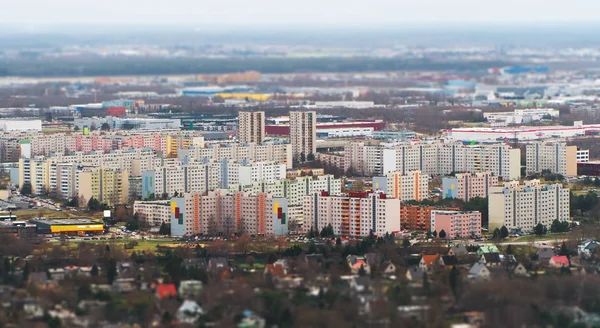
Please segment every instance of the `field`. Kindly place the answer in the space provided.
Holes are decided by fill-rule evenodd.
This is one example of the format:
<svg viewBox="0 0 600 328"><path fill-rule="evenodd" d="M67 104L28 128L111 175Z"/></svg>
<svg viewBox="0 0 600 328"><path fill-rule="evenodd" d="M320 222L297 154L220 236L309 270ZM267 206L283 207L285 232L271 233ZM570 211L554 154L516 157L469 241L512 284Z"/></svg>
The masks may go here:
<svg viewBox="0 0 600 328"><path fill-rule="evenodd" d="M561 240L567 237L567 233L548 233L548 234L541 236L533 235L529 235L516 238L506 242L533 242L546 241Z"/></svg>

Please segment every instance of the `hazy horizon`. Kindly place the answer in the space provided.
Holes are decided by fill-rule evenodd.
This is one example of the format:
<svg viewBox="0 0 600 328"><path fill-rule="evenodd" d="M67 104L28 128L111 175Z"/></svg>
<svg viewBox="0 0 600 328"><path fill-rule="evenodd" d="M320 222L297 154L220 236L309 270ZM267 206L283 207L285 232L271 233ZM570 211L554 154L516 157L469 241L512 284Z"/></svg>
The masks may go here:
<svg viewBox="0 0 600 328"><path fill-rule="evenodd" d="M256 0L252 1L232 0L209 1L173 0L166 2L150 2L139 0L107 0L94 2L71 0L22 0L4 3L0 16L0 24L13 24L37 26L72 24L76 25L113 24L142 25L182 25L243 27L248 26L332 26L366 28L373 26L419 26L451 24L497 24L501 25L520 24L562 24L587 22L598 23L596 12L600 11L600 2L589 0L530 0L526 1L514 0L423 0L419 1L359 0L334 1L328 0L306 0L294 3L271 0Z"/></svg>

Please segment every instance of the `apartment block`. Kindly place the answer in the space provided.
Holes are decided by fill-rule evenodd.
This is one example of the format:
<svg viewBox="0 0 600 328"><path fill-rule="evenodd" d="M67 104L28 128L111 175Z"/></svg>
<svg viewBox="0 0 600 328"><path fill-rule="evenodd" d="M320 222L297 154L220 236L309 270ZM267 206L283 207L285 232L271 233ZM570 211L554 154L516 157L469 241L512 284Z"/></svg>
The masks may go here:
<svg viewBox="0 0 600 328"><path fill-rule="evenodd" d="M379 235L400 231L400 199L387 198L386 194L378 192L371 192L351 193L347 195L330 195L325 192L304 196L304 230L314 229L319 231L331 224L336 235L347 236L367 236L372 232Z"/></svg>
<svg viewBox="0 0 600 328"><path fill-rule="evenodd" d="M403 230L418 231L431 231L431 212L437 210L447 210L451 211L460 210L457 208L440 208L432 206L410 205L405 205L401 207L400 212L401 227Z"/></svg>
<svg viewBox="0 0 600 328"><path fill-rule="evenodd" d="M482 224L481 213L477 211L445 211L435 210L431 212L431 224L430 222L431 231L437 231L438 235L443 229L446 234L446 239L452 239L470 237L477 237L481 235Z"/></svg>
<svg viewBox="0 0 600 328"><path fill-rule="evenodd" d="M421 173L421 171L411 171L403 174L399 171L386 173L386 176L380 177L373 177L372 181L374 189L384 191L388 197L400 199L402 201L421 201L428 198L429 194L429 185L430 177Z"/></svg>
<svg viewBox="0 0 600 328"><path fill-rule="evenodd" d="M224 159L218 162L208 161L201 163L191 162L186 165L178 162L147 171L142 172L142 199L149 199L153 193L155 197L171 196L177 194L198 192L203 193L210 190L221 189L226 189L233 185L251 185L256 182L263 181L270 183L280 180L285 179L286 170L285 165L272 162L251 163L247 161L236 162L232 160Z"/></svg>
<svg viewBox="0 0 600 328"><path fill-rule="evenodd" d="M503 226L510 228L518 228L528 231L532 231L535 226L540 223L549 228L551 224L554 220L565 221L569 220L570 201L568 188L563 188L562 184L541 185L539 180L526 181L521 186L518 181L505 182L503 186L491 188L489 196L489 229L492 231Z"/></svg>
<svg viewBox="0 0 600 328"><path fill-rule="evenodd" d="M560 174L566 177L569 176L577 176L577 146L569 146L564 142L534 142L526 145L526 172L528 175L542 172L544 170L548 170L552 173Z"/></svg>
<svg viewBox="0 0 600 328"><path fill-rule="evenodd" d="M31 159L19 159L19 187L22 187L26 182L31 184L33 194L40 194L49 190L50 184L50 166L53 162L53 160L45 157L38 157Z"/></svg>
<svg viewBox="0 0 600 328"><path fill-rule="evenodd" d="M292 147L292 156L295 158L300 158L304 155L305 159L310 154L314 155L316 152L316 111L290 111L290 139Z"/></svg>
<svg viewBox="0 0 600 328"><path fill-rule="evenodd" d="M138 215L140 220L146 223L151 227L156 227L160 226L163 222L170 223L171 219L171 200L159 200L157 201L134 201L133 213Z"/></svg>
<svg viewBox="0 0 600 328"><path fill-rule="evenodd" d="M109 206L128 203L129 195L129 179L128 170L116 168L94 167L87 167L77 172L77 188L79 198L88 201L93 197L98 200L101 204L106 204Z"/></svg>
<svg viewBox="0 0 600 328"><path fill-rule="evenodd" d="M246 111L240 111L238 115L238 138L239 142L246 143L254 143L261 144L265 139L265 112L261 111L252 112Z"/></svg>
<svg viewBox="0 0 600 328"><path fill-rule="evenodd" d="M203 147L194 147L189 150L180 150L180 158L187 157L199 161L205 159L211 159L217 161L224 159L230 159L238 161L245 160L253 162L276 162L281 164L285 164L287 168L292 168L292 146L288 143L270 142L266 142L261 144L256 144L252 143L248 144L231 143L213 144L208 144Z"/></svg>
<svg viewBox="0 0 600 328"><path fill-rule="evenodd" d="M457 172L473 172L490 171L496 176L501 177L506 180L520 178L520 150L503 143L468 145L459 142L448 143L436 142L432 143L410 142L373 145L369 145L362 143L353 143L345 147L344 166L345 171L351 169L359 173L370 175L384 175L390 172L400 172L404 174L411 171L420 171L424 174L431 175L445 175Z"/></svg>
<svg viewBox="0 0 600 328"><path fill-rule="evenodd" d="M498 185L498 177L493 175L489 170L488 172L466 173L461 173L457 174L453 177L445 177L442 181L442 198L453 198L460 199L466 202L473 198L478 197L484 198L488 197L489 189Z"/></svg>
<svg viewBox="0 0 600 328"><path fill-rule="evenodd" d="M253 195L242 192L229 193L218 191L210 191L206 195L195 193L188 193L181 197L171 199L171 235L176 236L199 234L206 234L210 235L240 233L272 235L284 235L288 233L288 206L286 198L275 197L267 193L260 193Z"/></svg>
<svg viewBox="0 0 600 328"><path fill-rule="evenodd" d="M60 162L61 163L50 163L49 166L50 174L48 190L54 195L67 200L77 195L76 183L77 179L77 164Z"/></svg>
<svg viewBox="0 0 600 328"><path fill-rule="evenodd" d="M577 163L588 163L589 161L589 150L582 150L578 149L576 155L577 153Z"/></svg>
<svg viewBox="0 0 600 328"><path fill-rule="evenodd" d="M331 175L324 175L320 176L304 176L293 179L279 180L269 184L265 181L260 181L251 185L241 186L231 186L229 192L237 191L241 191L253 194L264 192L268 193L276 197L282 197L288 199L289 215L289 221L293 223L300 228L304 226L303 205L304 197L311 194L324 191L332 195L339 195L341 192L342 181Z"/></svg>

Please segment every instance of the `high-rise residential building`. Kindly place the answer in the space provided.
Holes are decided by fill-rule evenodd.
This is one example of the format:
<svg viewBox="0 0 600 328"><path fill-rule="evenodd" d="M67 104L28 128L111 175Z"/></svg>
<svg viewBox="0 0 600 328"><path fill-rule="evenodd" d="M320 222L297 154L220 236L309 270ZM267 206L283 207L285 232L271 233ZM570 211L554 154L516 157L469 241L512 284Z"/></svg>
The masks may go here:
<svg viewBox="0 0 600 328"><path fill-rule="evenodd" d="M577 163L588 163L589 161L589 148L588 150L584 150L578 149L577 152Z"/></svg>
<svg viewBox="0 0 600 328"><path fill-rule="evenodd" d="M537 224L541 224L549 228L554 220L565 221L569 220L570 203L569 192L569 188L563 188L562 184L542 185L539 180L526 181L521 186L518 181L505 182L502 187L494 187L490 189L489 198L489 230L492 231L503 226L510 228L518 228L527 231L532 231Z"/></svg>
<svg viewBox="0 0 600 328"><path fill-rule="evenodd" d="M77 187L79 199L85 202L89 201L93 197L98 200L101 204L106 204L109 206L128 203L129 195L129 179L128 170L117 168L94 167L92 168L85 168L77 173Z"/></svg>
<svg viewBox="0 0 600 328"><path fill-rule="evenodd" d="M55 196L68 200L77 195L76 183L77 173L77 163L70 163L60 162L58 163L51 163L49 167L50 173L49 186L48 190Z"/></svg>
<svg viewBox="0 0 600 328"><path fill-rule="evenodd" d="M457 174L453 177L444 177L442 181L442 198L453 198L460 199L466 202L473 198L478 197L485 198L488 196L490 188L498 185L498 177L493 175L490 171L485 172L469 173L461 173Z"/></svg>
<svg viewBox="0 0 600 328"><path fill-rule="evenodd" d="M507 180L520 178L520 150L503 143L468 145L461 143L446 143L436 142L432 143L410 142L374 145L370 145L360 142L351 144L345 147L344 169L368 175L384 175L390 172L398 171L404 174L410 171L420 171L428 175L445 175L457 172L471 172L490 171L496 176Z"/></svg>
<svg viewBox="0 0 600 328"><path fill-rule="evenodd" d="M260 193L253 195L242 192L231 193L218 191L210 191L205 195L197 193L187 193L180 197L171 199L171 235L176 236L192 235L200 233L213 235L220 234L246 233L256 235L260 234L269 235L284 235L288 233L288 208L287 199L280 197L275 197L267 193Z"/></svg>
<svg viewBox="0 0 600 328"><path fill-rule="evenodd" d="M38 157L30 159L19 159L19 187L22 188L25 183L31 183L31 190L32 194L40 194L50 190L50 179L51 173L50 166L54 161L51 159L43 157Z"/></svg>
<svg viewBox="0 0 600 328"><path fill-rule="evenodd" d="M401 216L401 228L404 230L408 230L412 231L416 230L421 231L431 231L431 212L435 210L459 210L459 208L441 208L432 206L412 205L403 205L400 210Z"/></svg>
<svg viewBox="0 0 600 328"><path fill-rule="evenodd" d="M176 194L191 193L203 193L207 191L218 189L226 189L234 185L247 186L259 181L264 181L269 184L279 180L285 179L286 169L285 165L272 162L264 162L252 163L246 160L238 161L223 159L219 161L206 161L201 163L193 162L183 164L178 162L156 168L142 173L142 199L151 198L152 193L156 197L170 197Z"/></svg>
<svg viewBox="0 0 600 328"><path fill-rule="evenodd" d="M436 231L438 235L442 230L446 233L445 238L450 239L470 237L477 237L481 235L482 227L482 222L481 213L477 211L453 211L435 210L431 212L430 222L431 231Z"/></svg>
<svg viewBox="0 0 600 328"><path fill-rule="evenodd" d="M304 230L313 229L319 231L331 224L336 235L349 236L368 236L371 232L379 235L400 231L400 200L395 198L388 198L384 193L376 192L369 192L351 193L347 195L330 195L325 192L304 196Z"/></svg>
<svg viewBox="0 0 600 328"><path fill-rule="evenodd" d="M261 111L240 111L238 115L238 138L240 142L245 143L262 143L265 139L265 112Z"/></svg>
<svg viewBox="0 0 600 328"><path fill-rule="evenodd" d="M240 186L236 185L230 186L229 192L240 191L247 192L252 194L256 194L262 192L266 192L276 197L283 197L288 200L289 216L289 220L294 226L301 230L304 224L303 215L303 204L304 196L319 192L324 191L332 195L339 195L341 192L342 179L337 179L332 175L322 175L320 176L304 176L293 179L280 180L270 183L263 181L256 182L252 185Z"/></svg>
<svg viewBox="0 0 600 328"><path fill-rule="evenodd" d="M396 171L387 173L386 176L380 177L373 177L372 181L373 189L385 192L388 197L397 198L403 201L421 201L428 198L429 194L429 183L430 177L421 173L421 171L411 171L404 174L400 172Z"/></svg>
<svg viewBox="0 0 600 328"><path fill-rule="evenodd" d="M292 148L292 156L295 158L302 159L302 157L307 158L311 155L312 157L316 152L316 111L290 111L290 137Z"/></svg>
<svg viewBox="0 0 600 328"><path fill-rule="evenodd" d="M553 141L551 142L534 142L526 145L526 172L528 175L538 173L540 173L545 170L549 170L552 173L560 174L564 176L577 176L577 146L569 146L564 142Z"/></svg>
<svg viewBox="0 0 600 328"><path fill-rule="evenodd" d="M159 226L163 223L170 223L171 217L171 200L159 200L157 201L134 201L133 213L138 215L140 221L145 222L148 226L153 227Z"/></svg>

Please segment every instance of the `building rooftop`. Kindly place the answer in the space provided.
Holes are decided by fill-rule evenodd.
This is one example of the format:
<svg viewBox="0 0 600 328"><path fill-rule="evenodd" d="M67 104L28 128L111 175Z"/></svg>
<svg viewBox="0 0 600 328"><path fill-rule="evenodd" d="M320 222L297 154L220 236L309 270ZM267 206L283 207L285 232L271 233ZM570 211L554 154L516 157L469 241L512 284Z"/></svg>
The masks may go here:
<svg viewBox="0 0 600 328"><path fill-rule="evenodd" d="M30 220L29 222L34 224L38 224L61 225L67 225L80 224L78 225L87 224L100 224L103 222L93 220L88 218L45 218L35 218Z"/></svg>

